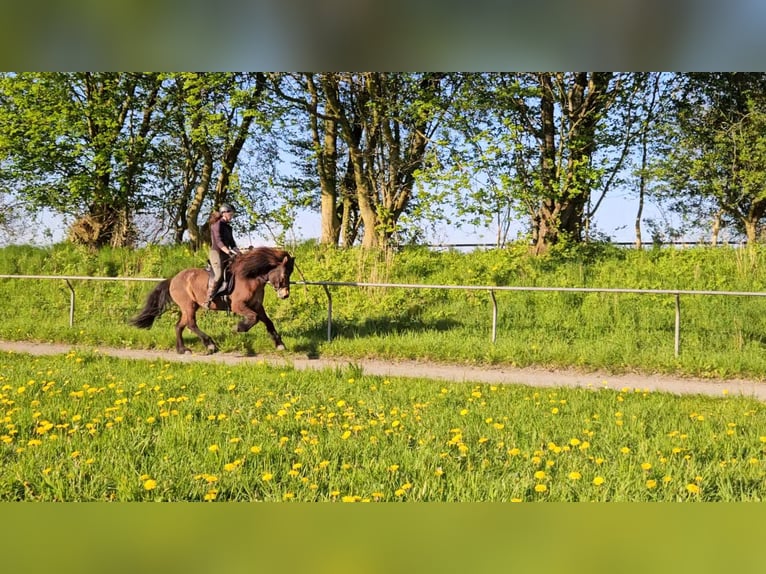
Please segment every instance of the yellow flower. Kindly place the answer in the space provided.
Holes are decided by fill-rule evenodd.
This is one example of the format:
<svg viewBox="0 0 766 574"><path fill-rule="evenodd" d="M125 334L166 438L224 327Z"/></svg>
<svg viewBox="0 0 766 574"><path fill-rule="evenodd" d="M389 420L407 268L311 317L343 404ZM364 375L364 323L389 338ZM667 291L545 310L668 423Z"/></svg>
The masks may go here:
<svg viewBox="0 0 766 574"><path fill-rule="evenodd" d="M394 472L398 471L399 467L399 465L397 464L393 464L389 466L388 469L390 472Z"/></svg>
<svg viewBox="0 0 766 574"><path fill-rule="evenodd" d="M272 473L266 472L261 477L264 482L268 482L272 480L273 479L273 475Z"/></svg>
<svg viewBox="0 0 766 574"><path fill-rule="evenodd" d="M293 499L295 495L291 492L287 492L283 494L283 500L285 501Z"/></svg>
<svg viewBox="0 0 766 574"><path fill-rule="evenodd" d="M351 435L352 434L351 431L346 430L341 436L342 441L343 440L347 440Z"/></svg>
<svg viewBox="0 0 766 574"><path fill-rule="evenodd" d="M547 491L547 486L544 484L536 484L534 488L535 491L539 493L542 493Z"/></svg>
<svg viewBox="0 0 766 574"><path fill-rule="evenodd" d="M599 486L603 484L605 481L605 479L601 476L596 476L592 481L595 486Z"/></svg>
<svg viewBox="0 0 766 574"><path fill-rule="evenodd" d="M650 479L646 481L646 487L649 489L653 489L657 487L657 481L653 479Z"/></svg>
<svg viewBox="0 0 766 574"><path fill-rule="evenodd" d="M628 454L631 452L629 447L622 447L620 450L621 453L624 454Z"/></svg>
<svg viewBox="0 0 766 574"><path fill-rule="evenodd" d="M156 488L157 484L156 480L152 479L146 479L143 484L143 488L148 491Z"/></svg>
<svg viewBox="0 0 766 574"><path fill-rule="evenodd" d="M572 446L577 446L581 444L581 441L577 438L572 438L571 440L570 438L569 444Z"/></svg>
<svg viewBox="0 0 766 574"><path fill-rule="evenodd" d="M538 480L541 480L545 478L546 477L546 473L544 471L540 470L541 471L536 471L534 474L534 478Z"/></svg>
<svg viewBox="0 0 766 574"><path fill-rule="evenodd" d="M204 496L204 500L206 501L210 501L214 500L217 496L218 490L214 489L210 489Z"/></svg>
<svg viewBox="0 0 766 574"><path fill-rule="evenodd" d="M698 485L691 483L686 485L686 489L689 493L693 494L697 494L701 491Z"/></svg>
<svg viewBox="0 0 766 574"><path fill-rule="evenodd" d="M569 479L572 480L578 480L582 478L582 477L581 473L574 471L568 474Z"/></svg>
<svg viewBox="0 0 766 574"><path fill-rule="evenodd" d="M262 450L260 446L253 446L250 448L250 452L253 454L259 454Z"/></svg>
<svg viewBox="0 0 766 574"><path fill-rule="evenodd" d="M519 448L514 447L508 451L508 455L513 456L518 456L520 453L521 452Z"/></svg>
<svg viewBox="0 0 766 574"><path fill-rule="evenodd" d="M208 448L209 451L214 453L219 451L220 450L219 445L215 444L211 445Z"/></svg>
<svg viewBox="0 0 766 574"><path fill-rule="evenodd" d="M551 413L554 414L554 415L559 413L559 409L556 407L555 407L551 409Z"/></svg>
<svg viewBox="0 0 766 574"><path fill-rule="evenodd" d="M641 468L645 471L649 471L652 467L651 463L647 462L645 462L641 464Z"/></svg>

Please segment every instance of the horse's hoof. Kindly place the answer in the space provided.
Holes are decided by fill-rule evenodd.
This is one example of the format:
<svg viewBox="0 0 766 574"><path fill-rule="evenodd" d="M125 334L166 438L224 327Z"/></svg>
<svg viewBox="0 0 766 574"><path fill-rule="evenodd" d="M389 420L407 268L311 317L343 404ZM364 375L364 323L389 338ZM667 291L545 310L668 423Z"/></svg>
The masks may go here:
<svg viewBox="0 0 766 574"><path fill-rule="evenodd" d="M216 347L214 346L210 347L211 346L207 347L207 354L213 354L217 352L218 352L219 349Z"/></svg>
<svg viewBox="0 0 766 574"><path fill-rule="evenodd" d="M192 351L190 349L186 348L181 348L183 349L177 349L177 353L182 355L191 354L192 354Z"/></svg>
<svg viewBox="0 0 766 574"><path fill-rule="evenodd" d="M286 349L285 345L283 344L278 344L276 347L277 350L280 351L285 351Z"/></svg>

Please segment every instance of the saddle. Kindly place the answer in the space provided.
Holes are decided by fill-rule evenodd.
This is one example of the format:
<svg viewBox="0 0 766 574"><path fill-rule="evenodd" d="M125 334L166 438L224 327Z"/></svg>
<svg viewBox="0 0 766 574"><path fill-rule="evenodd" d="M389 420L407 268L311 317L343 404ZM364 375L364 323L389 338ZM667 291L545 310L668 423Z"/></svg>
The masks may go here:
<svg viewBox="0 0 766 574"><path fill-rule="evenodd" d="M213 297L222 297L228 304L229 300L229 296L232 292L234 288L234 276L230 271L228 264L224 269L222 279L220 284ZM214 276L213 268L209 261L205 269L209 275L209 279L212 280Z"/></svg>

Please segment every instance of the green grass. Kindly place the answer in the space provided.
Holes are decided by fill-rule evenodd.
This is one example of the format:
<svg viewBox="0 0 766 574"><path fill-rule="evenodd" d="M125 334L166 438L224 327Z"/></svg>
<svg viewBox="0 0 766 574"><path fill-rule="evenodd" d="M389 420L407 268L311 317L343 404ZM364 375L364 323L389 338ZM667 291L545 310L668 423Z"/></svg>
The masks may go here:
<svg viewBox="0 0 766 574"><path fill-rule="evenodd" d="M547 292L496 292L499 311L496 343L491 342L491 299L486 291L333 287L333 341L326 341L327 298L322 287L294 285L290 299L280 302L268 288L264 304L291 352L309 356L411 358L460 363L565 366L612 371L666 372L708 377L766 378L766 300L761 297L682 296L681 356L674 357L674 297L667 295L642 294ZM522 247L466 254L409 249L387 257L358 250L325 250L309 244L295 248L299 271L293 279L315 281L387 282L429 284L752 291L761 292L766 281L766 250L759 247L747 249L719 248L637 251L596 245L534 258ZM149 332L128 326L127 319L137 314L153 284L140 282L72 281L76 294L75 328L69 326L69 289L64 281L0 280L0 338L173 350L176 313L170 310ZM170 277L183 268L201 265L204 256L179 247L153 246L138 250L103 250L94 254L65 244L49 248L11 247L0 250L0 273L142 277ZM274 348L261 325L244 335L231 333L235 318L222 313L200 313L200 327L211 334L224 351L264 353ZM186 340L198 352L204 349L189 331Z"/></svg>
<svg viewBox="0 0 766 574"><path fill-rule="evenodd" d="M67 355L39 357L10 353L0 354L0 500L59 501L619 501L762 501L766 494L766 406L746 398L679 397L633 389L534 389L518 386L472 385L368 376L355 367L319 372L274 368L258 362L242 366L118 360L85 351L73 351Z"/></svg>

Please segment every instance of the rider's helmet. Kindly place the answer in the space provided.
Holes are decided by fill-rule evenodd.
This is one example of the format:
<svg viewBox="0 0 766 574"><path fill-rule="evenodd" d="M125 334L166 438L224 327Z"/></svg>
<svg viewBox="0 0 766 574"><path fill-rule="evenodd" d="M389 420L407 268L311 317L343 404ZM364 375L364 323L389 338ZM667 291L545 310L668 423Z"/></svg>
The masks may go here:
<svg viewBox="0 0 766 574"><path fill-rule="evenodd" d="M222 203L220 206L219 211L222 213L226 213L228 212L235 213L234 209L230 204L226 203Z"/></svg>

